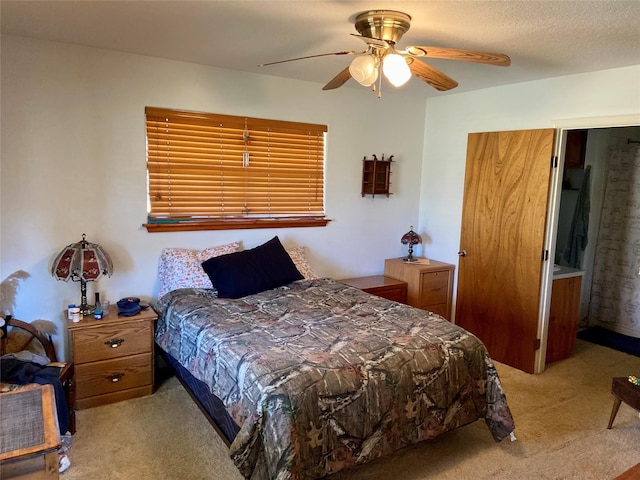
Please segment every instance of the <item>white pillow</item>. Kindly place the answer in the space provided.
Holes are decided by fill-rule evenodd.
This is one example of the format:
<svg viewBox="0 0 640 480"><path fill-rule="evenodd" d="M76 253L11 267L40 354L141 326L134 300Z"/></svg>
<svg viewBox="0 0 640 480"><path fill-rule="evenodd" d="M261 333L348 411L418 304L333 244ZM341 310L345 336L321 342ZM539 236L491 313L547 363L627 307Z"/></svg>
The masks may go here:
<svg viewBox="0 0 640 480"><path fill-rule="evenodd" d="M162 251L159 262L158 271L158 275L160 283L158 298L160 298L170 291L180 288L213 288L210 279L203 269L201 263L210 258L239 251L240 242L235 242L225 245L207 248L201 251L200 250L179 248L167 248Z"/></svg>
<svg viewBox="0 0 640 480"><path fill-rule="evenodd" d="M309 264L305 254L304 246L298 246L296 247L285 248L285 249L293 261L298 271L302 274L305 279L317 279L317 276Z"/></svg>

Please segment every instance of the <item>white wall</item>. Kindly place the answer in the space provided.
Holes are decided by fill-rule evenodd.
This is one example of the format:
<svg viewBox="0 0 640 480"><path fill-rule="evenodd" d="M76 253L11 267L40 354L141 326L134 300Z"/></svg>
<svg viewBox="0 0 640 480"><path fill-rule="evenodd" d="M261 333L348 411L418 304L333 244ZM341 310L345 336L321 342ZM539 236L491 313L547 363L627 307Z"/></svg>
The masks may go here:
<svg viewBox="0 0 640 480"><path fill-rule="evenodd" d="M53 258L65 245L78 241L85 232L89 241L101 244L111 255L115 265L114 276L89 285L88 296L92 300L94 287L113 302L126 295L153 297L158 291L156 275L158 257L163 247L202 248L240 239L248 249L278 234L285 245L306 245L312 265L319 274L337 278L382 273L385 258L400 256L405 250L398 239L418 220L419 188L424 132L424 103L386 89L382 100L366 88L346 88L324 93L320 84L253 75L173 61L3 35L1 46L1 119L0 280L21 268L31 276L20 284L14 314L22 320L50 319L60 327L55 343L64 351L65 335L62 311L68 303L79 301L79 284L54 281L49 272ZM169 233L149 233L141 226L146 220L144 106L151 106L325 124L329 127L326 184L326 210L331 222L326 228L310 228ZM360 197L362 157L393 153L392 197Z"/></svg>
<svg viewBox="0 0 640 480"><path fill-rule="evenodd" d="M425 153L421 186L419 231L428 242L423 246L425 256L452 263L457 266L462 212L467 135L474 132L545 128L552 128L557 120L577 119L575 125L580 126L582 118L640 114L640 65L629 67L555 78L427 99L425 126Z"/></svg>
<svg viewBox="0 0 640 480"><path fill-rule="evenodd" d="M25 320L40 318L53 320L61 327L55 342L62 348L65 336L61 311L69 302L78 302L80 285L55 281L49 274L50 263L61 248L80 239L82 233L109 251L115 263L115 274L94 286L112 302L125 295L154 296L158 288L156 279L157 259L163 246L201 248L240 239L248 249L278 234L285 244L307 245L312 265L320 274L338 278L382 273L384 259L405 254L398 238L413 224L426 242L416 253L457 264L467 136L469 132L553 127L554 120L640 113L640 66L584 74L431 98L425 103L386 89L380 101L366 88L343 88L330 92L320 91L323 85L241 73L173 61L8 36L2 36L1 49L0 279L21 268L32 276L20 285L14 315ZM334 220L325 228L167 233L148 234L141 225L146 220L144 109L146 105L218 113L327 124L329 128L326 201L328 217ZM361 159L374 153L395 154L391 197L360 197Z"/></svg>

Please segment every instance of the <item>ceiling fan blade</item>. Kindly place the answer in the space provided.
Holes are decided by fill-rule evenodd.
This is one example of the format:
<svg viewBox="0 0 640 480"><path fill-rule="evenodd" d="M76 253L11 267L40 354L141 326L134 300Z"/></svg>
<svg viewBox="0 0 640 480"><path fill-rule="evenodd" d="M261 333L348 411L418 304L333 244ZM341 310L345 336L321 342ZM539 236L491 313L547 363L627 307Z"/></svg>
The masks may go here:
<svg viewBox="0 0 640 480"><path fill-rule="evenodd" d="M488 64L498 66L509 66L511 62L510 58L504 54L489 52L474 51L470 50L452 48L425 46L408 46L404 53L412 56L463 61Z"/></svg>
<svg viewBox="0 0 640 480"><path fill-rule="evenodd" d="M350 75L349 67L347 67L339 73L324 86L322 90L329 90L339 88L351 78L351 73Z"/></svg>
<svg viewBox="0 0 640 480"><path fill-rule="evenodd" d="M368 52L366 50L361 52L351 51L334 52L330 53L319 54L301 57L284 60L266 63L257 65L260 67L278 64L306 59L326 56L343 55L358 55L363 54Z"/></svg>
<svg viewBox="0 0 640 480"><path fill-rule="evenodd" d="M443 73L428 65L416 59L410 59L414 61L409 63L409 67L412 73L419 78L440 91L446 91L454 88L458 86L458 83Z"/></svg>

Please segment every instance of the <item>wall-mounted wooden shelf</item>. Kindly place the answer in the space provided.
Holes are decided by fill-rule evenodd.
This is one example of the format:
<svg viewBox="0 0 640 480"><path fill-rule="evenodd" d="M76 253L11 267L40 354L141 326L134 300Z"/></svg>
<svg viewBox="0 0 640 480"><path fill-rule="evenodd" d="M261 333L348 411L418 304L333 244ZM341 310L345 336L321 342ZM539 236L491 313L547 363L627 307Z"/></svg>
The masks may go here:
<svg viewBox="0 0 640 480"><path fill-rule="evenodd" d="M391 166L393 155L386 160L384 158L384 154L380 161L374 155L374 159L368 159L364 156L363 163L362 186L361 193L363 197L366 195L386 195L387 197L391 194L389 190L390 184Z"/></svg>

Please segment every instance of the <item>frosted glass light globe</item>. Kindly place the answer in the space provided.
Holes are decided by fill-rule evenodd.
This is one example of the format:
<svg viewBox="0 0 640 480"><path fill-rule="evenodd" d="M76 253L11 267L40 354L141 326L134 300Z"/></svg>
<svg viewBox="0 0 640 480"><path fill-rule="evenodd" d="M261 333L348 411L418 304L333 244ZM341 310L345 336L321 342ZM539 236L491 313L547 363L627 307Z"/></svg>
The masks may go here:
<svg viewBox="0 0 640 480"><path fill-rule="evenodd" d="M378 70L375 64L375 58L371 55L363 55L355 58L351 63L349 67L349 71L352 77L360 84L367 87L372 85L376 80L378 76Z"/></svg>
<svg viewBox="0 0 640 480"><path fill-rule="evenodd" d="M383 60L383 72L392 85L399 87L405 84L411 78L411 71L404 57L398 54L387 54Z"/></svg>

